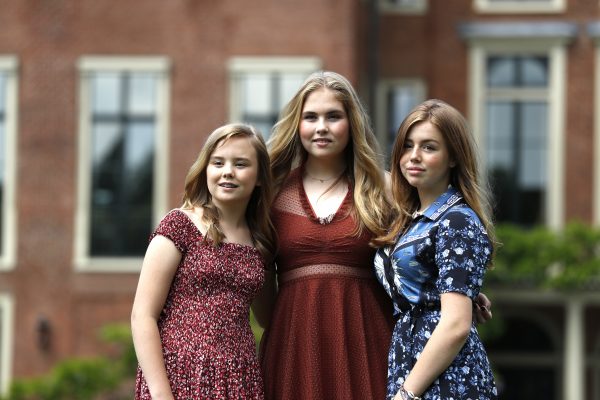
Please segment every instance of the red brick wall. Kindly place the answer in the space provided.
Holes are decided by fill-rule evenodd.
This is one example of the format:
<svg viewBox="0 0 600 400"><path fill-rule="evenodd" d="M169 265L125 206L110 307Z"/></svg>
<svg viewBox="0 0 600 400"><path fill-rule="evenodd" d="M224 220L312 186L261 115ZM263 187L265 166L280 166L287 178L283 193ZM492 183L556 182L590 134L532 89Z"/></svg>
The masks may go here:
<svg viewBox="0 0 600 400"><path fill-rule="evenodd" d="M171 59L170 160L169 207L179 206L184 176L208 133L226 121L228 113L227 60L233 56L319 56L326 69L337 70L356 82L357 40L361 40L356 27L361 4L351 0L309 0L300 2L288 0L243 2L239 1L154 0L142 1L71 0L43 1L24 0L20 1L0 1L0 54L16 54L19 64L19 81L17 217L17 265L13 271L0 272L0 291L14 294L16 310L13 377L43 373L58 360L72 355L89 355L101 352L96 332L104 323L128 320L138 274L77 273L73 267L78 131L78 57L92 55L165 55ZM49 319L52 330L52 345L47 353L37 346L36 322L41 315Z"/></svg>

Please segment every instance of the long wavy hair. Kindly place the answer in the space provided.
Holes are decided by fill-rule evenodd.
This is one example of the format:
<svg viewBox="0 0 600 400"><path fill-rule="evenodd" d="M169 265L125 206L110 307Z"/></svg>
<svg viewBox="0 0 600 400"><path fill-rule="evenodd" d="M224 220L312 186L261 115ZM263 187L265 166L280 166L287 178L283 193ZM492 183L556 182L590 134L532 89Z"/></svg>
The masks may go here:
<svg viewBox="0 0 600 400"><path fill-rule="evenodd" d="M195 162L191 166L185 180L185 185L182 208L187 209L198 207L203 208L202 221L207 227L206 237L211 239L217 247L224 240L225 236L219 224L220 210L215 206L208 188L206 171L211 156L215 149L228 140L235 137L247 138L256 151L258 166L258 173L257 180L260 184L255 187L249 200L245 214L246 221L256 247L269 265L273 259L276 251L276 233L270 217L270 207L273 199L272 178L270 167L270 160L264 139L252 126L239 123L233 123L218 128L209 135Z"/></svg>
<svg viewBox="0 0 600 400"><path fill-rule="evenodd" d="M389 219L390 205L385 193L385 180L383 162L378 143L371 127L369 118L356 92L348 80L336 72L322 71L311 74L297 92L282 110L279 120L274 127L269 143L271 155L271 166L276 190L280 189L292 168L305 161L308 155L299 138L299 127L303 106L308 96L315 91L324 88L333 92L336 98L343 106L349 121L350 140L345 150L346 167L346 176L353 188L354 208L352 212L358 222L357 228L353 234L360 235L365 228L375 236L383 235Z"/></svg>
<svg viewBox="0 0 600 400"><path fill-rule="evenodd" d="M392 151L390 165L393 197L397 211L396 218L387 234L377 239L383 244L392 244L398 235L404 231L411 221L413 212L419 209L420 203L417 189L409 184L401 172L400 161L404 151L406 138L415 125L428 121L438 129L444 137L451 158L455 163L450 172L450 182L461 194L466 202L478 216L487 231L494 251L497 247L497 243L492 218L490 195L490 191L486 184L482 182L478 173L478 167L477 146L464 116L456 109L443 101L435 99L430 99L415 107L404 120L399 127Z"/></svg>

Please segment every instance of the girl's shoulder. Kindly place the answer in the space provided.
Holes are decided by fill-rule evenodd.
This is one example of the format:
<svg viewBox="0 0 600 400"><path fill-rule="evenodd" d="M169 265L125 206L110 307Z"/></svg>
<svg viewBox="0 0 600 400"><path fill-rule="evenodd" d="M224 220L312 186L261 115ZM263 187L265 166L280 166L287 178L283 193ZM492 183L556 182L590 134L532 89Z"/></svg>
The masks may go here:
<svg viewBox="0 0 600 400"><path fill-rule="evenodd" d="M471 232L480 231L484 234L486 230L480 219L473 209L463 202L451 206L438 220L438 224L442 230L461 231L466 230Z"/></svg>
<svg viewBox="0 0 600 400"><path fill-rule="evenodd" d="M150 239L158 235L164 236L173 241L176 246L180 251L184 252L192 241L195 241L201 233L188 214L181 209L171 209L162 219L154 231L151 235Z"/></svg>

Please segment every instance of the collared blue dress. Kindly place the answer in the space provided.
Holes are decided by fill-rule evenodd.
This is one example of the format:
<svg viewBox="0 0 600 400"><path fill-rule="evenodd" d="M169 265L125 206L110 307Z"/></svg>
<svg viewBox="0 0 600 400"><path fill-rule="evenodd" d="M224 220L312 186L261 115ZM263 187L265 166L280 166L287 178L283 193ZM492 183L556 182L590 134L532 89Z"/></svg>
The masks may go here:
<svg viewBox="0 0 600 400"><path fill-rule="evenodd" d="M491 244L483 225L475 213L464 201L460 193L452 186L421 214L415 217L405 234L399 237L394 245L379 249L375 258L375 266L377 277L394 303L394 315L397 319L392 338L388 359L387 398L392 400L408 375L440 320L440 294L450 292L461 293L474 300L480 291L486 267L491 256ZM497 392L489 362L474 323L463 347L452 363L432 384L421 397L425 399L462 400L473 399L497 399Z"/></svg>

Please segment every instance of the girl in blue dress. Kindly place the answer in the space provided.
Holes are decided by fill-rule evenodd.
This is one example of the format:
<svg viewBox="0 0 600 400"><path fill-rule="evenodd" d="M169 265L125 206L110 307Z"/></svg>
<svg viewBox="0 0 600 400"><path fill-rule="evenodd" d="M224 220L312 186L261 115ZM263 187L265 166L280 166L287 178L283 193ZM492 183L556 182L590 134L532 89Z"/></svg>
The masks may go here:
<svg viewBox="0 0 600 400"><path fill-rule="evenodd" d="M420 399L496 399L497 392L489 362L474 323L473 312L486 268L491 265L495 242L486 193L479 182L475 143L464 118L456 109L439 100L428 100L415 108L401 124L392 152L391 165L392 190L398 213L387 235L378 239L385 245L378 251L375 260L377 277L393 301L396 320L388 360L387 398L391 400Z"/></svg>

